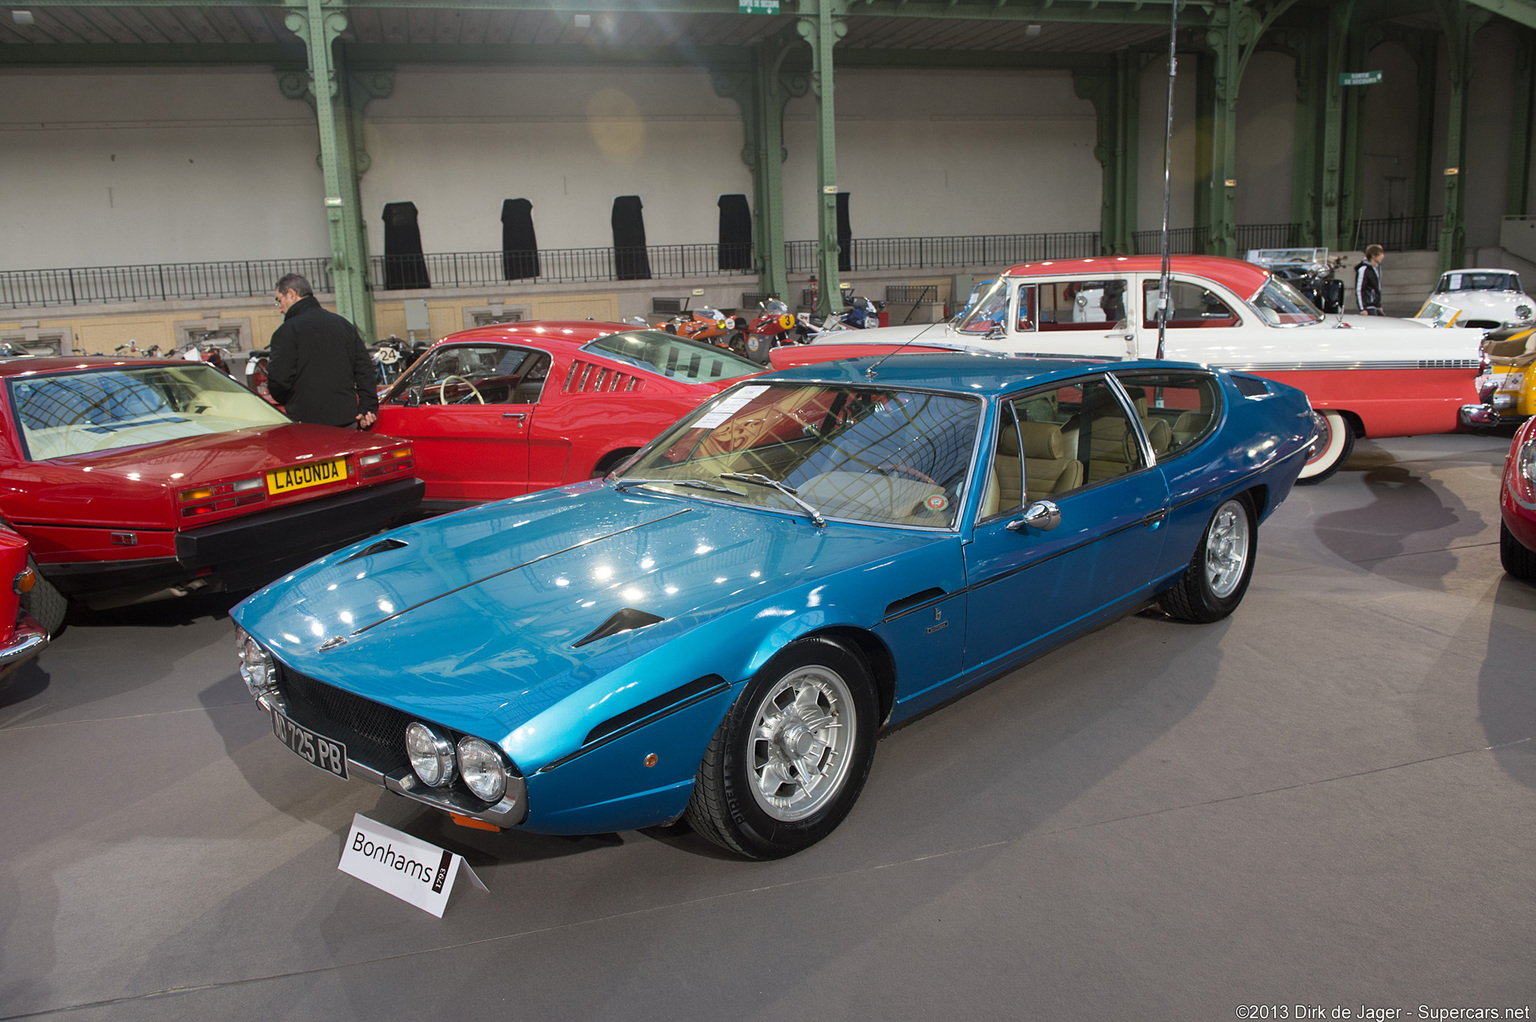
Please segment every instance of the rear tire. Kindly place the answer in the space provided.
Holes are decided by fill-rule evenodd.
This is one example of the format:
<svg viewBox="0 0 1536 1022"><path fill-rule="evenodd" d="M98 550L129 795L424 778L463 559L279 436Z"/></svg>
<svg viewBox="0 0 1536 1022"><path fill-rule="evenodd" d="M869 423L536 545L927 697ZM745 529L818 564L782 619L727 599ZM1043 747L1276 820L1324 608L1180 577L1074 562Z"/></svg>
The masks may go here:
<svg viewBox="0 0 1536 1022"><path fill-rule="evenodd" d="M1297 482L1301 484L1316 484L1332 476L1349 458L1354 445L1354 432L1348 420L1338 412L1330 410L1313 410L1315 432L1314 449L1299 474Z"/></svg>
<svg viewBox="0 0 1536 1022"><path fill-rule="evenodd" d="M20 602L23 609L46 630L50 637L56 636L63 626L68 612L68 600L60 591L44 578L29 554L28 565L36 574L36 581L31 591L22 595Z"/></svg>
<svg viewBox="0 0 1536 1022"><path fill-rule="evenodd" d="M1174 617L1192 622L1209 623L1228 616L1242 600L1251 579L1257 546L1257 529L1247 499L1240 497L1224 501L1213 513L1192 560L1177 584L1159 599L1164 610Z"/></svg>
<svg viewBox="0 0 1536 1022"><path fill-rule="evenodd" d="M1513 534L1501 519L1500 526L1500 559L1505 572L1515 578L1528 583L1536 584L1536 552L1524 546Z"/></svg>
<svg viewBox="0 0 1536 1022"><path fill-rule="evenodd" d="M869 674L862 660L842 645L827 638L809 637L789 644L749 682L720 725L703 758L684 818L698 835L752 860L779 858L801 850L827 836L848 814L862 789L872 764L876 734L877 701Z"/></svg>

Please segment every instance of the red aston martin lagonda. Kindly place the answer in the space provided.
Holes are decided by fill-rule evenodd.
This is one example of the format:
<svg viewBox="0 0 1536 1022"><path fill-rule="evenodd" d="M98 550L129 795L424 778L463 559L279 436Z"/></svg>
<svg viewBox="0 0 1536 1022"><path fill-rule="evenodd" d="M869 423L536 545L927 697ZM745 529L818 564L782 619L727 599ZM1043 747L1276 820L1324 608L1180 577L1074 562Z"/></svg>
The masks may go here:
<svg viewBox="0 0 1536 1022"><path fill-rule="evenodd" d="M408 443L389 437L296 422L205 362L96 357L0 359L0 513L30 545L44 591L94 606L118 605L154 595L255 587L346 543L362 538L415 509L423 491ZM62 622L62 610L46 624L51 632Z"/></svg>
<svg viewBox="0 0 1536 1022"><path fill-rule="evenodd" d="M415 452L415 471L427 485L424 507L443 510L602 476L663 430L736 379L763 371L764 367L720 347L655 330L593 321L553 321L489 325L455 333L438 342L395 382L382 399L374 432L409 439Z"/></svg>

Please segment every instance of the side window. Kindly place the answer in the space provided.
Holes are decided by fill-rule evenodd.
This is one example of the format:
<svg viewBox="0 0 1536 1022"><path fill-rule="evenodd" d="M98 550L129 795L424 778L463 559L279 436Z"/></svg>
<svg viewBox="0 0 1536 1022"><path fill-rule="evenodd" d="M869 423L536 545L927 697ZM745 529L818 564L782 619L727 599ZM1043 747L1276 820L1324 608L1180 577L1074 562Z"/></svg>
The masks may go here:
<svg viewBox="0 0 1536 1022"><path fill-rule="evenodd" d="M1126 318L1126 280L1112 278L1101 280L1046 282L1038 286L1039 330L1094 330L1118 323Z"/></svg>
<svg viewBox="0 0 1536 1022"><path fill-rule="evenodd" d="M1031 284L1022 284L1019 288L1016 329L1021 332L1033 332L1036 328L1036 286Z"/></svg>
<svg viewBox="0 0 1536 1022"><path fill-rule="evenodd" d="M1136 470L1145 466L1137 428L1131 423L1122 405L1107 383L1094 379L1080 386L1058 389L1058 414L1068 415L1061 428L1066 452L1083 465L1083 484L1091 484Z"/></svg>
<svg viewBox="0 0 1536 1022"><path fill-rule="evenodd" d="M1128 372L1115 374L1135 402L1143 428L1159 461L1176 455L1196 444L1212 431L1220 411L1220 388L1211 374L1183 371L1179 372Z"/></svg>
<svg viewBox="0 0 1536 1022"><path fill-rule="evenodd" d="M1238 317L1225 302L1212 291L1196 283L1175 279L1169 281L1169 328L1232 327L1239 325ZM1147 280L1144 285L1144 304L1143 329L1156 329L1160 283L1156 280Z"/></svg>
<svg viewBox="0 0 1536 1022"><path fill-rule="evenodd" d="M1076 415L1084 400L1081 386L1047 388L1024 393L1001 404L1000 427L982 507L982 517L1016 512L1030 502L1058 496L1084 486L1084 466L1076 454Z"/></svg>
<svg viewBox="0 0 1536 1022"><path fill-rule="evenodd" d="M525 404L537 402L549 372L550 356L544 352L502 344L460 345L436 349L431 356L412 369L404 384L396 392L390 403L410 405L461 404Z"/></svg>

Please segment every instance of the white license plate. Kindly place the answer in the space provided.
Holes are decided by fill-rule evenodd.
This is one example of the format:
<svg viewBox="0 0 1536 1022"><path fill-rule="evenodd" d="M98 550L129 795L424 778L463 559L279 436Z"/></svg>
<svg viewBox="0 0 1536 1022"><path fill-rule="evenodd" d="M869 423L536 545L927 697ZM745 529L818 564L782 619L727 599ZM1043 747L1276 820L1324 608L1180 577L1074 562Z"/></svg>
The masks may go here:
<svg viewBox="0 0 1536 1022"><path fill-rule="evenodd" d="M317 734L291 720L274 708L271 712L274 733L296 754L318 768L326 771L342 779L347 779L346 752L344 744Z"/></svg>

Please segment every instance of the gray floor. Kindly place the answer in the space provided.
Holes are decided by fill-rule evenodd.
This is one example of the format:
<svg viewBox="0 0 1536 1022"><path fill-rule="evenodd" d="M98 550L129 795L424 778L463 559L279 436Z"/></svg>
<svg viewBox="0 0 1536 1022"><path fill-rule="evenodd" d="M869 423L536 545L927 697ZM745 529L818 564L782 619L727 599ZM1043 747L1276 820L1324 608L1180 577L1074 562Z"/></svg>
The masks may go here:
<svg viewBox="0 0 1536 1022"><path fill-rule="evenodd" d="M1259 566L1245 603L1228 622L1190 627L1144 614L1120 621L883 740L863 800L831 839L786 861L755 865L721 858L686 833L629 833L572 840L467 832L378 789L328 779L280 746L236 679L227 601L181 602L80 619L0 697L0 762L8 804L0 837L0 1018L59 1013L78 1020L495 1017L548 1018L1235 1019L1241 1006L1299 1007L1390 1008L1525 1007L1536 1001L1536 589L1503 576L1497 559L1497 482L1510 432L1497 436L1446 436L1361 444L1347 469L1323 486L1299 489L1261 532ZM438 920L335 870L354 811L463 851L491 891L460 885L444 919Z"/></svg>

